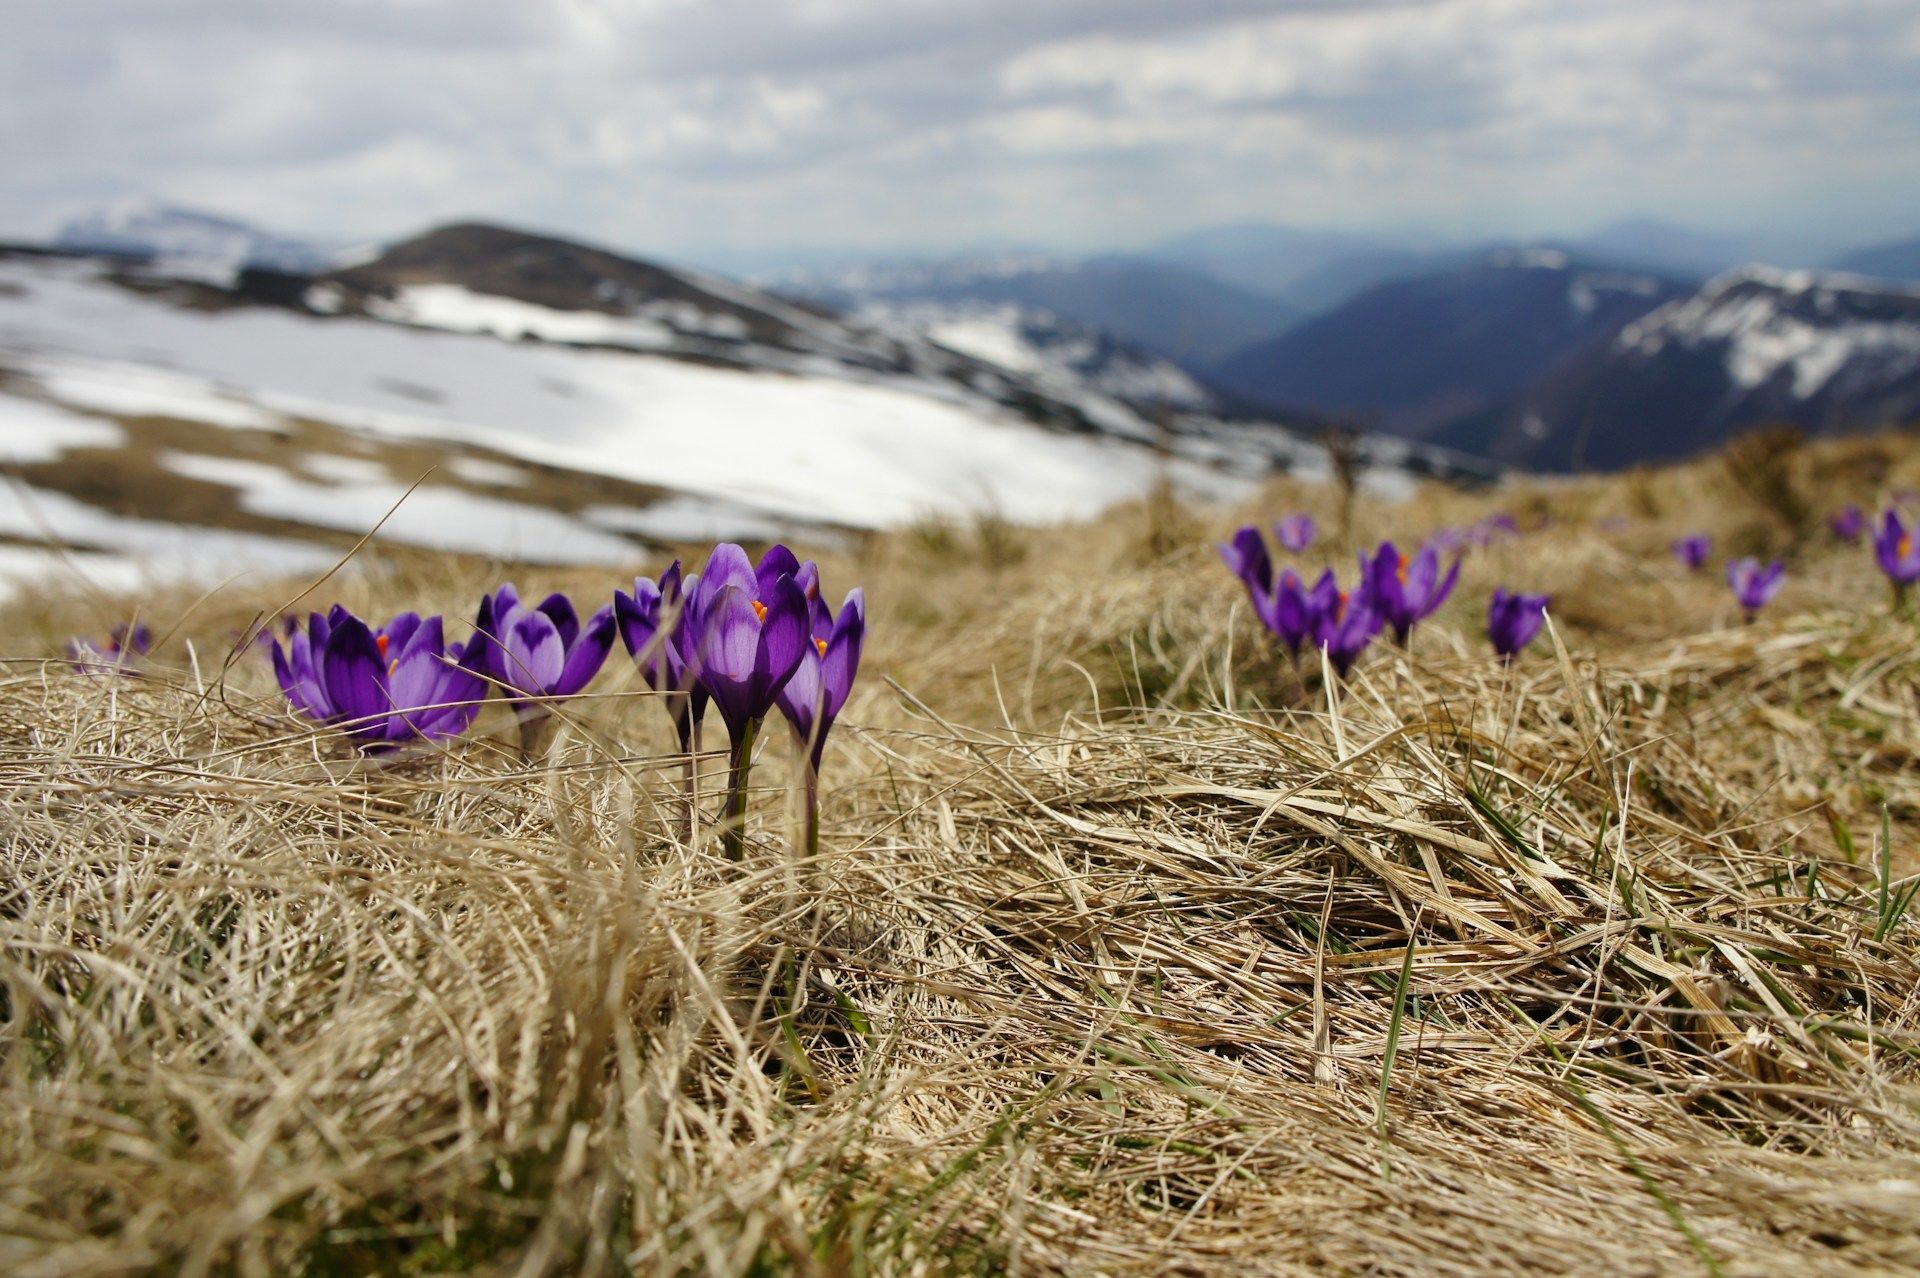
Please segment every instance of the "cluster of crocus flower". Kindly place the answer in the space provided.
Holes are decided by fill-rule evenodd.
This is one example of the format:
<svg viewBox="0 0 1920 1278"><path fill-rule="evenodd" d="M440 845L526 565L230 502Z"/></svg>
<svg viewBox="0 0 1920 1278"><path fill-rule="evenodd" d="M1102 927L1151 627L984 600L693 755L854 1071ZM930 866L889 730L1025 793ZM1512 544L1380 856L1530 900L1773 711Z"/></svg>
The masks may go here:
<svg viewBox="0 0 1920 1278"><path fill-rule="evenodd" d="M729 855L742 855L748 774L758 728L776 708L790 724L806 759L807 845L817 845L818 777L826 737L848 699L860 662L865 626L864 592L853 589L836 616L821 598L818 567L775 545L756 565L737 544L716 546L702 573L683 576L678 560L657 580L643 578L583 621L571 600L558 593L528 607L510 583L483 597L469 642L447 644L443 618L406 613L376 628L338 605L269 641L276 679L296 712L343 731L367 754L386 753L412 741L442 741L468 730L492 688L499 689L520 723L523 750L529 757L555 702L578 695L601 669L617 633L649 686L662 695L687 762L689 778L696 781L701 720L712 705L728 729L731 747L723 835ZM689 808L697 822L697 795L689 788Z"/></svg>
<svg viewBox="0 0 1920 1278"><path fill-rule="evenodd" d="M1785 570L1783 563L1776 560L1764 566L1756 559L1747 557L1729 561L1726 570L1729 586L1748 623L1777 595L1784 582ZM1688 571L1697 571L1705 566L1712 554L1714 543L1712 536L1702 533L1694 533L1673 541L1671 547L1674 556Z"/></svg>
<svg viewBox="0 0 1920 1278"><path fill-rule="evenodd" d="M806 754L806 842L811 850L818 838L818 776L826 737L849 696L859 665L865 630L864 593L851 590L837 617L822 598L817 564L799 561L787 547L776 545L755 565L738 545L716 546L702 572L684 577L678 560L659 579L637 578L633 594L615 593L615 614L622 639L649 686L663 695L683 750L693 757L707 705L715 707L729 733L730 757L724 836L730 856L743 850L745 802L754 741L764 720L776 707L788 721Z"/></svg>
<svg viewBox="0 0 1920 1278"><path fill-rule="evenodd" d="M1444 604L1456 584L1460 566L1457 559L1443 577L1438 549L1428 545L1408 559L1392 542L1383 543L1372 555L1361 554L1354 588L1342 591L1333 569L1324 570L1311 587L1291 568L1277 573L1258 527L1245 526L1219 547L1222 558L1247 589L1256 616L1288 651L1296 666L1303 646L1311 642L1343 678L1374 639L1390 626L1401 645L1409 644L1414 627Z"/></svg>
<svg viewBox="0 0 1920 1278"><path fill-rule="evenodd" d="M137 674L137 664L150 654L152 645L151 631L147 625L122 623L113 627L104 639L87 636L76 636L68 642L66 652L68 660L83 671Z"/></svg>
<svg viewBox="0 0 1920 1278"><path fill-rule="evenodd" d="M487 693L487 681L480 669L486 646L477 640L466 645L445 643L443 618L404 613L375 628L336 603L326 614L311 613L304 631L291 618L286 625L286 648L277 637L270 641L276 680L296 711L318 722L344 731L365 752L378 755L415 740L433 742L459 735L471 725Z"/></svg>

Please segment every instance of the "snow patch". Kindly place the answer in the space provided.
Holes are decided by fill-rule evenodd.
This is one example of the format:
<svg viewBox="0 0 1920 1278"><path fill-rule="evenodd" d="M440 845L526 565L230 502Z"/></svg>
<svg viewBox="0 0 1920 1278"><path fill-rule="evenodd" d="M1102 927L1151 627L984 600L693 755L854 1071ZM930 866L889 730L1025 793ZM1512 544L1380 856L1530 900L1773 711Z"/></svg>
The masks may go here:
<svg viewBox="0 0 1920 1278"><path fill-rule="evenodd" d="M20 463L53 461L65 451L82 448L113 448L125 443L125 433L115 424L71 412L54 404L0 392L0 461Z"/></svg>
<svg viewBox="0 0 1920 1278"><path fill-rule="evenodd" d="M104 589L129 590L141 585L187 581L213 583L243 577L258 579L322 571L337 562L338 552L287 539L119 516L94 508L66 495L21 484L0 485L0 535L50 543L46 549L30 547L0 563L0 574L18 580L50 574L71 578L62 547L79 547L74 557L83 572L91 565L105 575L87 577Z"/></svg>
<svg viewBox="0 0 1920 1278"><path fill-rule="evenodd" d="M65 358L29 366L45 395L70 406L97 413L130 417L153 416L179 419L239 429L276 429L283 424L282 418L246 401L243 393L208 378L165 369L113 361Z"/></svg>
<svg viewBox="0 0 1920 1278"><path fill-rule="evenodd" d="M365 305L369 315L394 322L461 333L487 334L508 340L535 339L562 344L623 346L641 350L656 350L672 346L675 334L671 327L654 319L620 317L593 311L566 311L499 296L477 293L458 285L437 283L405 286L392 299L370 298Z"/></svg>
<svg viewBox="0 0 1920 1278"><path fill-rule="evenodd" d="M593 506L580 512L583 519L604 527L659 542L774 540L790 532L791 523L741 505L676 495L643 507Z"/></svg>
<svg viewBox="0 0 1920 1278"><path fill-rule="evenodd" d="M554 511L443 487L421 486L408 495L408 486L390 481L357 483L353 488L310 483L271 465L240 459L170 453L161 462L174 472L238 489L240 507L252 513L356 533L378 528L378 541L490 556L518 562L570 564L628 564L640 553L631 542Z"/></svg>
<svg viewBox="0 0 1920 1278"><path fill-rule="evenodd" d="M525 484L532 478L526 471L516 467L480 458L457 457L445 462L442 468L452 475L473 484L491 487L517 487Z"/></svg>
<svg viewBox="0 0 1920 1278"><path fill-rule="evenodd" d="M386 465L376 460L323 453L302 455L298 463L301 470L327 483L342 485L381 483L390 482L392 477Z"/></svg>

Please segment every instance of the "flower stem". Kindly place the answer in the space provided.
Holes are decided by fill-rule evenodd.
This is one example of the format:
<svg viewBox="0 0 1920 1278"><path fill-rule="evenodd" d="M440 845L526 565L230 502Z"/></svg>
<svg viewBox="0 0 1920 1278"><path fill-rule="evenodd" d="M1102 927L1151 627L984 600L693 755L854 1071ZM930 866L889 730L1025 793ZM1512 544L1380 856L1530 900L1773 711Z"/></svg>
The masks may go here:
<svg viewBox="0 0 1920 1278"><path fill-rule="evenodd" d="M699 780L699 761L693 725L682 717L676 724L682 759L687 847L697 846L699 832L699 811L698 802Z"/></svg>
<svg viewBox="0 0 1920 1278"><path fill-rule="evenodd" d="M531 765L539 752L544 731L551 717L551 711L540 707L524 707L517 717L522 761Z"/></svg>
<svg viewBox="0 0 1920 1278"><path fill-rule="evenodd" d="M804 831L806 856L811 860L817 858L819 849L819 779L817 766L809 758L804 764Z"/></svg>
<svg viewBox="0 0 1920 1278"><path fill-rule="evenodd" d="M733 743L728 776L728 794L723 814L723 846L729 860L743 860L745 846L746 797L754 741L759 723L750 720Z"/></svg>

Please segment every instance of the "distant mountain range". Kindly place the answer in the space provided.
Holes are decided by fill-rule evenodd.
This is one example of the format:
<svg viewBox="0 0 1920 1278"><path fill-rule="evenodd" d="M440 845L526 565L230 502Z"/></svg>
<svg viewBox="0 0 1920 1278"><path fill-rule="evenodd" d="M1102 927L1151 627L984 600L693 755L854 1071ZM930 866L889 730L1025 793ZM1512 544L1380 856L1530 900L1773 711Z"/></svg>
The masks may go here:
<svg viewBox="0 0 1920 1278"><path fill-rule="evenodd" d="M1073 258L1031 254L873 263L783 274L753 286L566 240L477 223L446 226L375 252L346 255L212 215L134 201L70 223L57 241L69 250L117 256L187 276L195 258L238 272L229 295L315 313L561 344L639 351L742 368L876 380L1013 414L1049 430L1143 441L1170 438L1219 458L1237 448L1279 464L1301 464L1303 439L1337 419L1445 448L1412 451L1406 466L1448 470L1460 449L1509 463L1558 468L1677 456L1765 419L1831 430L1915 416L1905 390L1916 343L1911 298L1895 281L1920 279L1920 240L1880 245L1832 260L1849 277L1730 268L1761 250L1754 242L1647 219L1621 221L1567 244L1467 248L1378 236L1245 223L1186 235L1128 254ZM1782 346L1798 353L1760 377L1752 370Z"/></svg>
<svg viewBox="0 0 1920 1278"><path fill-rule="evenodd" d="M836 270L791 273L765 281L775 290L843 309L871 302L988 303L1053 314L1194 367L1203 366L1300 318L1297 311L1281 301L1219 280L1179 264L1130 255L1105 255L1077 260L1019 255L1002 257L870 264Z"/></svg>
<svg viewBox="0 0 1920 1278"><path fill-rule="evenodd" d="M1339 307L1234 355L1209 370L1217 383L1260 404L1312 404L1404 436L1422 439L1447 422L1501 403L1574 352L1609 338L1624 324L1687 291L1683 282L1575 258L1563 250L1539 247L1488 251L1463 266L1377 285Z"/></svg>
<svg viewBox="0 0 1920 1278"><path fill-rule="evenodd" d="M1633 319L1609 339L1577 354L1502 405L1469 415L1429 433L1432 440L1519 465L1548 469L1611 468L1677 458L1720 444L1739 429L1789 423L1820 433L1920 423L1920 291L1880 286L1861 277L1749 267L1717 277L1700 290Z"/></svg>
<svg viewBox="0 0 1920 1278"><path fill-rule="evenodd" d="M1920 237L1868 247L1839 257L1831 263L1833 270L1897 282L1920 282Z"/></svg>

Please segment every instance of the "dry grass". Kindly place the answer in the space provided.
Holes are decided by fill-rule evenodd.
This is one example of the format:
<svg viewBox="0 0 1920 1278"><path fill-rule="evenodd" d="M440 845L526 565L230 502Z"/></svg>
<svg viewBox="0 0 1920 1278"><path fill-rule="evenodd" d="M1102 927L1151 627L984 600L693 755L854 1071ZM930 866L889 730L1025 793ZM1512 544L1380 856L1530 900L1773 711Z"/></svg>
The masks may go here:
<svg viewBox="0 0 1920 1278"><path fill-rule="evenodd" d="M828 566L830 583L866 582L875 613L867 673L830 757L821 859L794 856L779 741L761 764L755 842L744 867L682 842L663 715L621 670L573 708L547 767L519 767L502 718L455 748L384 768L354 762L280 713L255 659L219 677L223 639L277 597L151 600L167 659L149 680L93 679L36 659L10 662L0 683L5 890L0 899L0 1263L9 1273L1163 1273L1908 1272L1920 1265L1919 923L1900 908L1920 820L1920 629L1890 614L1862 552L1775 531L1717 465L1505 496L1548 530L1473 560L1459 601L1405 656L1378 654L1343 698L1300 688L1259 649L1231 579L1160 504L1011 545L1007 528L880 539ZM1719 579L1689 578L1663 556L1665 539L1698 524L1795 554L1793 589L1757 627L1736 626ZM1556 592L1559 640L1507 672L1482 655L1475 614L1499 582ZM420 599L463 613L487 576L421 556L371 567L339 591L369 609ZM94 601L39 600L9 614L12 657L110 617ZM1357 526L1405 533L1486 513L1492 499L1437 494L1408 509L1361 508ZM1852 463L1836 448L1791 464L1812 509ZM1901 483L1914 467L1898 439L1854 446L1893 450L1876 482ZM1593 531L1611 513L1640 521L1613 536ZM599 595L605 580L540 580Z"/></svg>

